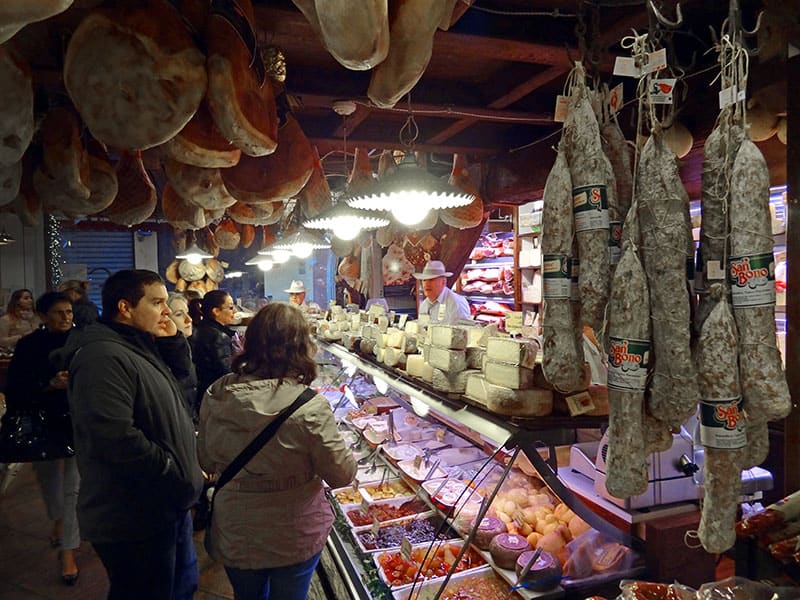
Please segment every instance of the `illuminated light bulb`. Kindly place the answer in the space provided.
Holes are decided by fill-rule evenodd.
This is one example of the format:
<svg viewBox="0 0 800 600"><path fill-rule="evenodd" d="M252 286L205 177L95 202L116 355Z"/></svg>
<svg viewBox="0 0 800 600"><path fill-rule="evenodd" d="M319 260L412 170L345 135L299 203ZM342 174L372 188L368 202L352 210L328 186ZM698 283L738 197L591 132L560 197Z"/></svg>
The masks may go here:
<svg viewBox="0 0 800 600"><path fill-rule="evenodd" d="M275 249L271 251L274 262L280 264L287 262L292 256L292 252L288 250L279 249Z"/></svg>
<svg viewBox="0 0 800 600"><path fill-rule="evenodd" d="M414 225L420 223L431 210L417 194L412 193L405 197L395 199L391 211L395 219L399 222L405 225Z"/></svg>
<svg viewBox="0 0 800 600"><path fill-rule="evenodd" d="M257 265L260 270L265 272L270 270L273 266L273 261L268 259L265 259L258 262Z"/></svg>
<svg viewBox="0 0 800 600"><path fill-rule="evenodd" d="M340 239L347 241L355 239L361 232L361 227L357 224L344 221L337 223L333 231L334 235Z"/></svg>
<svg viewBox="0 0 800 600"><path fill-rule="evenodd" d="M305 243L299 243L292 246L292 252L296 257L301 258L306 258L310 257L313 252L313 245Z"/></svg>
<svg viewBox="0 0 800 600"><path fill-rule="evenodd" d="M388 383L383 379L377 376L373 376L373 382L377 390L381 394L385 394L388 390Z"/></svg>
<svg viewBox="0 0 800 600"><path fill-rule="evenodd" d="M201 263L203 259L201 255L197 254L190 254L188 255L187 255L186 259L190 264L197 265Z"/></svg>

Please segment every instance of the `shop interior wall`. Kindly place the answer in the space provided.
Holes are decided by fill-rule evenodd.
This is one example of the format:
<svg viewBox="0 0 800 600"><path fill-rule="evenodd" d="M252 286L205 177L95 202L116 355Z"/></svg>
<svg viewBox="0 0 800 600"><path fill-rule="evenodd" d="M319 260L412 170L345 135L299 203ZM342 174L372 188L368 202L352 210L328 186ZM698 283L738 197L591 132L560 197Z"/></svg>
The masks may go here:
<svg viewBox="0 0 800 600"><path fill-rule="evenodd" d="M0 306L4 312L8 297L14 290L22 288L31 289L35 297L47 291L45 267L45 260L44 227L41 218L35 227L23 227L18 217L12 214L2 214L0 218L0 231L4 231L17 241L0 247Z"/></svg>

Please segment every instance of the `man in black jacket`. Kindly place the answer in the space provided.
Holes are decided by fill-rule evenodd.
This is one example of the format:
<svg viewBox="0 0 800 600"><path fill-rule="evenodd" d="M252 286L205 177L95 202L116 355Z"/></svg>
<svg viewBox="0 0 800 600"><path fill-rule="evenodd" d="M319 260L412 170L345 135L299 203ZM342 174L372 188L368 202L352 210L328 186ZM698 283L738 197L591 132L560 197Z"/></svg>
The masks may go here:
<svg viewBox="0 0 800 600"><path fill-rule="evenodd" d="M162 334L169 316L166 287L158 273L142 270L122 270L111 276L102 287L103 318L69 341L66 348L69 361L69 400L73 422L76 454L82 484L77 507L82 536L92 542L108 573L111 585L108 600L129 599L167 600L192 598L199 578L192 540L192 527L188 509L195 503L202 486L202 475L197 462L194 428L178 382L159 354L154 337Z"/></svg>

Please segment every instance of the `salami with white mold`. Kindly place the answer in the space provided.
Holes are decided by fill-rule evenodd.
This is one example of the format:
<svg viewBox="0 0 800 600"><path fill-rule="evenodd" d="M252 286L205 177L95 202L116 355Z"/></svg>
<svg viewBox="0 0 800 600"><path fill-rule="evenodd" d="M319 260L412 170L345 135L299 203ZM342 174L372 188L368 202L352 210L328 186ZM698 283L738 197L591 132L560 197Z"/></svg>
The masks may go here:
<svg viewBox="0 0 800 600"><path fill-rule="evenodd" d="M738 150L732 170L730 223L731 229L731 255L728 272L735 318L739 331L739 359L742 390L748 412L765 421L781 419L788 415L793 406L776 342L774 313L775 289L773 242L769 204L769 174L764 157L752 141L745 139Z"/></svg>
<svg viewBox="0 0 800 600"><path fill-rule="evenodd" d="M573 212L580 265L579 284L581 303L581 324L588 325L598 334L602 332L610 288L608 191L607 186L607 160L602 150L598 123L592 108L588 90L582 82L575 87L570 100L570 111L565 124L566 151L573 188ZM579 76L584 72L579 67Z"/></svg>
<svg viewBox="0 0 800 600"><path fill-rule="evenodd" d="M695 367L691 357L691 312L686 277L687 248L692 235L687 223L688 197L680 181L676 160L660 135L653 135L646 142L641 155L637 173L636 200L641 230L641 253L648 282L653 332L653 350L655 362L648 406L650 414L673 427L678 427L695 412L699 397Z"/></svg>
<svg viewBox="0 0 800 600"><path fill-rule="evenodd" d="M544 191L544 205L542 218L543 288L544 303L542 316L543 338L543 353L542 366L545 377L555 389L563 393L578 390L584 381L584 358L582 344L577 343L580 337L575 334L580 327L575 321L570 298L571 286L570 265L573 239L572 186L569 170L563 149L559 149L555 163L548 176Z"/></svg>
<svg viewBox="0 0 800 600"><path fill-rule="evenodd" d="M742 404L738 365L736 324L722 283L717 283L709 296L717 303L703 324L695 351L695 358L701 395L701 441L705 447L705 494L698 534L704 549L710 553L721 553L733 546L736 540L735 525L741 488L741 471L747 449L747 434Z"/></svg>
<svg viewBox="0 0 800 600"><path fill-rule="evenodd" d="M617 204L620 220L624 222L631 205L633 192L633 170L630 150L627 142L616 119L612 118L601 128L601 134L604 142L603 149L612 166L616 185Z"/></svg>

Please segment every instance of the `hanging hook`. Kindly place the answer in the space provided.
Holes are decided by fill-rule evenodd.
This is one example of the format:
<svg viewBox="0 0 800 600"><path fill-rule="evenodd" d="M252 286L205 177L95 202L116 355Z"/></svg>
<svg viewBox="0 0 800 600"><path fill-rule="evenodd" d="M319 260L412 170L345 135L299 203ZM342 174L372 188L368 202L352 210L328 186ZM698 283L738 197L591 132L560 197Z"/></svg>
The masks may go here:
<svg viewBox="0 0 800 600"><path fill-rule="evenodd" d="M662 15L656 6L653 0L648 0L649 6L657 20L664 26L670 29L675 29L681 26L683 22L683 18L681 10L680 3L676 3L676 21L671 21Z"/></svg>
<svg viewBox="0 0 800 600"><path fill-rule="evenodd" d="M756 35L760 29L762 17L764 13L763 10L758 13L755 26L753 30L747 30L742 24L741 30L744 37L752 37Z"/></svg>

